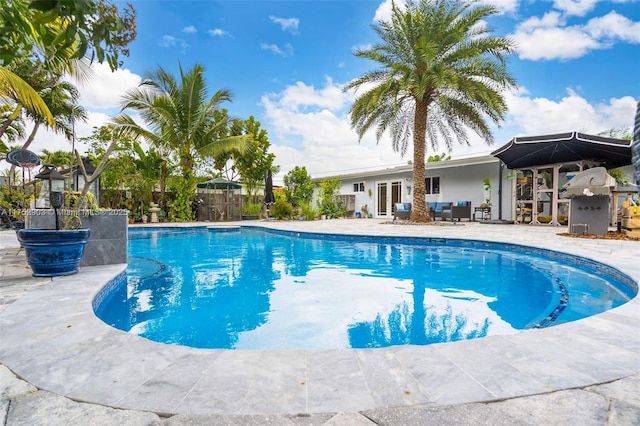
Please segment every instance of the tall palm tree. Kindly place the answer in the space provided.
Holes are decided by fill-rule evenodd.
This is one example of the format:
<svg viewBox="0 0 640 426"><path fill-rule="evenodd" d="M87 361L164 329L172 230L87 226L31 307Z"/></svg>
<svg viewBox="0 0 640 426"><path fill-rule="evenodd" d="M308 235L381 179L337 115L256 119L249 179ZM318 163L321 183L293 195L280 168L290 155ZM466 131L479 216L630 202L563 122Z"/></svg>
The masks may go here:
<svg viewBox="0 0 640 426"><path fill-rule="evenodd" d="M507 73L505 55L513 53L514 45L509 39L490 36L492 30L483 24L486 18L498 12L494 7L468 2L445 0L419 0L419 2L410 1L405 8L393 4L391 21L380 21L373 28L383 41L369 49L356 51L355 56L379 62L381 68L367 73L348 84L347 89L363 88L365 92L358 97L351 108L351 123L361 139L368 130L375 127L378 143L386 130L390 131L394 150L406 154L410 138L413 137L413 169L414 191L411 219L415 221L429 221L425 201L425 166L426 142L428 137L434 152L442 139L450 150L454 140L468 144L467 129L473 130L489 143L493 143L493 137L486 121L487 117L499 125L508 109L502 91L515 86L515 80Z"/></svg>
<svg viewBox="0 0 640 426"><path fill-rule="evenodd" d="M179 188L176 188L176 199L173 204L173 217L177 220L188 221L194 219L190 201L195 193L195 181L193 173L196 162L199 158L212 156L223 150L240 149L244 146L245 136L219 137L221 128L228 125L228 120L219 120L220 114L216 114L222 102L231 101L233 95L227 90L218 90L212 97L208 99L206 82L203 76L204 68L199 64L185 73L180 65L180 77L179 81L161 67L147 75L139 87L126 93L121 102L122 110L129 108L138 111L149 129L139 125L129 116L122 114L113 118L112 122L122 130L138 137L143 137L155 146L168 148L177 158L181 172Z"/></svg>

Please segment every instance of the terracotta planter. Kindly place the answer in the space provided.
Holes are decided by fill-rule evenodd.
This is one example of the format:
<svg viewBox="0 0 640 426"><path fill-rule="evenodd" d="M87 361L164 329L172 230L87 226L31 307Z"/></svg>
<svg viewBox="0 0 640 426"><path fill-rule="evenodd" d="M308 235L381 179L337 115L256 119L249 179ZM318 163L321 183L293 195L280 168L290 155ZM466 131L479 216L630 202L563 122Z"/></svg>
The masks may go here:
<svg viewBox="0 0 640 426"><path fill-rule="evenodd" d="M22 229L17 232L18 238L26 253L28 262L35 277L49 277L76 274L84 253L84 249L90 234L90 229L62 230Z"/></svg>

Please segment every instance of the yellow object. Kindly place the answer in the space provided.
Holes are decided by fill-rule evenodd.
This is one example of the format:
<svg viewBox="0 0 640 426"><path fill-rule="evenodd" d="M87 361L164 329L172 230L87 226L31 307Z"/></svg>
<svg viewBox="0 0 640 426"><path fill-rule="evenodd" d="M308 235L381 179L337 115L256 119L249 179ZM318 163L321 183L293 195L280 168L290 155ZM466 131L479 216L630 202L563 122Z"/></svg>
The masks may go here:
<svg viewBox="0 0 640 426"><path fill-rule="evenodd" d="M622 202L622 208L629 208L630 206L630 202L627 200L626 200Z"/></svg>

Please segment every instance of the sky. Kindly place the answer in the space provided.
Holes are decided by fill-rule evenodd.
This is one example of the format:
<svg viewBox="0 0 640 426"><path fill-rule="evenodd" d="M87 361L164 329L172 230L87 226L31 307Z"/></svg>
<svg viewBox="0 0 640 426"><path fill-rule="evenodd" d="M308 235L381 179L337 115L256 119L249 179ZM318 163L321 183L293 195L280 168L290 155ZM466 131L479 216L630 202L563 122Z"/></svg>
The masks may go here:
<svg viewBox="0 0 640 426"><path fill-rule="evenodd" d="M208 1L130 0L137 12L137 37L130 45L130 53L119 70L111 72L106 64L93 64L94 78L80 87L80 104L88 111L88 122L76 124L76 139L90 135L94 126L100 126L119 111L119 102L123 93L139 84L147 73L161 67L178 77L181 68L188 71L196 64L203 65L210 96L222 88L233 92L233 102L221 104L233 117L243 119L253 116L267 132L280 172L274 176L274 184L281 184L283 176L296 166L304 166L312 177L341 175L402 165L411 160L411 151L404 157L393 151L387 134L377 143L373 131L360 140L350 125L349 110L358 93L342 90L348 82L377 67L376 63L353 56L355 49L371 47L379 41L372 25L391 16L391 0ZM615 129L631 132L636 105L640 98L640 0L482 0L498 7L499 13L485 21L495 35L512 39L516 45L516 53L508 57L508 67L519 87L504 94L509 110L501 126L492 125L495 142L492 146L470 131L471 146L455 145L449 154L454 158L488 154L516 136L578 131L595 135ZM71 141L41 130L30 148L35 152L71 149ZM428 147L427 156L447 152L445 145L434 150ZM88 147L76 142L81 152ZM127 3L114 1L120 9Z"/></svg>

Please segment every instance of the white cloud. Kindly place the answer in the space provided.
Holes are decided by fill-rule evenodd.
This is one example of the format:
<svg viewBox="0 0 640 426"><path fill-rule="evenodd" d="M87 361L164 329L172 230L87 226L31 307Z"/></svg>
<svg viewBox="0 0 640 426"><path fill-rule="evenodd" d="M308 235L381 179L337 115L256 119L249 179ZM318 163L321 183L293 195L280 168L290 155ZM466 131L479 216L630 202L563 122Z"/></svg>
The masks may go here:
<svg viewBox="0 0 640 426"><path fill-rule="evenodd" d="M406 0L384 0L378 7L375 12L373 20L374 22L385 21L390 21L392 13L392 2L398 7L403 8L406 6ZM494 6L500 14L507 13L513 13L517 11L518 5L520 0L482 0L479 2L488 5Z"/></svg>
<svg viewBox="0 0 640 426"><path fill-rule="evenodd" d="M395 3L396 7L400 7L403 8L406 4L406 0L384 0L378 7L375 12L373 20L374 22L385 21L390 21L392 14L392 4Z"/></svg>
<svg viewBox="0 0 640 426"><path fill-rule="evenodd" d="M286 88L280 93L264 95L261 100L261 105L264 109L266 121L264 127L269 129L269 135L273 151L276 155L276 163L281 166L280 177L287 173L296 166L305 166L312 176L319 176L360 171L369 168L379 168L393 164L405 164L410 158L401 158L399 154L392 151L390 143L386 138L377 145L373 134L367 134L360 143L356 132L351 129L348 113L346 106L351 102L350 95L342 91L342 86L327 78L324 87L318 88L299 82Z"/></svg>
<svg viewBox="0 0 640 426"><path fill-rule="evenodd" d="M563 11L565 15L584 16L593 9L599 0L555 0L553 6L556 9Z"/></svg>
<svg viewBox="0 0 640 426"><path fill-rule="evenodd" d="M579 131L591 134L597 134L611 129L630 128L633 124L636 102L630 95L620 98L611 98L607 103L591 104L584 98L571 89L567 89L567 95L558 100L553 100L545 98L534 98L529 96L525 88L507 95L507 101L509 108L509 124L521 129L521 134L533 135L575 131Z"/></svg>
<svg viewBox="0 0 640 426"><path fill-rule="evenodd" d="M162 47L172 47L178 44L180 40L175 37L168 35L164 35L161 40L159 44Z"/></svg>
<svg viewBox="0 0 640 426"><path fill-rule="evenodd" d="M560 13L555 11L551 11L546 13L540 18L535 16L528 19L520 23L517 27L517 32L522 33L526 33L542 28L553 28L561 26L565 24Z"/></svg>
<svg viewBox="0 0 640 426"><path fill-rule="evenodd" d="M498 13L502 14L507 13L513 13L517 11L520 0L481 0L481 3L488 5L494 6L498 11Z"/></svg>
<svg viewBox="0 0 640 426"><path fill-rule="evenodd" d="M218 28L216 28L208 31L209 35L213 37L222 37L227 36L230 34L226 31Z"/></svg>
<svg viewBox="0 0 640 426"><path fill-rule="evenodd" d="M307 107L324 108L334 111L342 110L348 100L343 92L342 87L333 83L332 79L327 76L324 88L317 89L312 85L308 85L299 81L292 86L288 86L278 97L278 104L285 109L292 111L298 111L307 109Z"/></svg>
<svg viewBox="0 0 640 426"><path fill-rule="evenodd" d="M640 22L635 22L615 12L611 12L604 16L592 18L583 25L566 26L564 19L559 12L548 12L542 18L532 17L518 25L515 32L511 36L517 45L518 53L520 58L536 61L541 60L567 60L581 57L593 50L609 48L617 41L633 43L640 43Z"/></svg>
<svg viewBox="0 0 640 426"><path fill-rule="evenodd" d="M555 59L566 60L578 58L583 56L591 50L598 49L604 47L598 41L592 38L577 27L571 27L569 28L538 28L528 33L516 32L512 37L517 46L517 50L520 58L536 61L541 60L551 60Z"/></svg>
<svg viewBox="0 0 640 426"><path fill-rule="evenodd" d="M268 16L271 21L280 25L283 31L289 31L293 34L297 33L299 25L299 19L295 18L284 18L273 16Z"/></svg>
<svg viewBox="0 0 640 426"><path fill-rule="evenodd" d="M627 42L636 44L640 43L640 22L634 22L624 16L612 11L605 16L592 19L584 26L585 31L595 38L614 40L618 39Z"/></svg>
<svg viewBox="0 0 640 426"><path fill-rule="evenodd" d="M186 33L196 33L197 31L196 27L192 25L185 27L182 31Z"/></svg>
<svg viewBox="0 0 640 426"><path fill-rule="evenodd" d="M285 57L293 55L293 48L291 44L287 43L281 48L276 44L269 44L264 42L260 44L261 50L268 50L277 55Z"/></svg>
<svg viewBox="0 0 640 426"><path fill-rule="evenodd" d="M79 88L80 98L79 102L86 110L97 109L113 109L118 107L119 100L126 91L139 85L142 80L140 76L132 73L127 69L119 69L113 72L107 64L92 63L91 68L93 74L92 78L84 84L80 85L72 79L67 79Z"/></svg>

